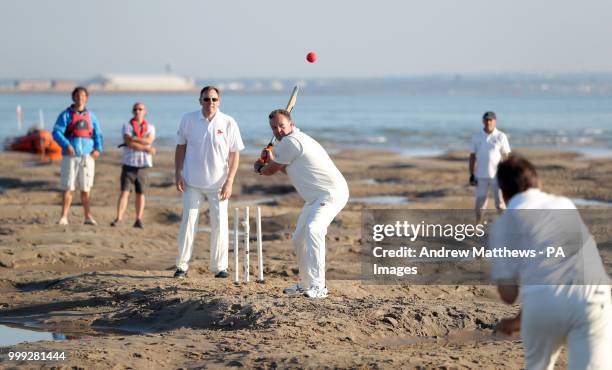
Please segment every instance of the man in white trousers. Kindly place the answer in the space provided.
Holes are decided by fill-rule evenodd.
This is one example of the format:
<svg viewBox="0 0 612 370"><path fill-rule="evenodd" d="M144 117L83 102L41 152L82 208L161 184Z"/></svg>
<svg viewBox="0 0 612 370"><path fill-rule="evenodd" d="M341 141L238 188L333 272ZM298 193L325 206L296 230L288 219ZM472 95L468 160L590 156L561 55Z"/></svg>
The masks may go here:
<svg viewBox="0 0 612 370"><path fill-rule="evenodd" d="M346 181L325 150L318 142L295 127L289 112L282 109L271 111L269 121L273 134L279 142L270 153L265 150L262 154L264 160L258 159L254 164L255 171L263 175L269 176L281 171L286 173L299 194L304 199L305 204L298 219L292 241L296 253L299 270L299 283L284 290L285 294L291 295L302 294L309 298L325 298L328 293L325 280L325 239L328 227L337 214L343 209L349 199L349 191Z"/></svg>
<svg viewBox="0 0 612 370"><path fill-rule="evenodd" d="M475 197L475 202L476 222L480 224L482 217L482 210L486 208L489 189L492 189L496 210L503 210L505 207L496 178L497 164L510 153L510 146L506 135L496 128L496 114L490 111L483 114L483 130L473 136L471 141L469 163L470 185L476 186Z"/></svg>
<svg viewBox="0 0 612 370"><path fill-rule="evenodd" d="M538 177L534 166L522 157L513 155L499 164L497 175L500 187L508 208L492 225L490 239L490 248L507 248L515 252L534 250L530 257L507 257L490 259L492 279L496 282L502 301L513 305L521 291L522 309L516 317L502 320L498 325L498 330L507 334L520 330L524 349L526 369L553 369L563 343L567 343L568 369L609 369L612 362L612 306L610 283L595 242L574 204L567 198L546 193L540 190Z"/></svg>
<svg viewBox="0 0 612 370"><path fill-rule="evenodd" d="M219 111L220 99L219 89L213 86L206 86L201 91L199 101L203 109L184 114L177 132L175 158L175 178L177 190L183 194L183 207L182 220L177 240L178 250L174 278L183 278L187 277L188 263L190 259L199 216L199 211L205 197L208 199L211 228L210 243L210 270L219 278L228 278L228 200L231 196L234 178L239 164L239 152L244 149L238 125L233 118Z"/></svg>

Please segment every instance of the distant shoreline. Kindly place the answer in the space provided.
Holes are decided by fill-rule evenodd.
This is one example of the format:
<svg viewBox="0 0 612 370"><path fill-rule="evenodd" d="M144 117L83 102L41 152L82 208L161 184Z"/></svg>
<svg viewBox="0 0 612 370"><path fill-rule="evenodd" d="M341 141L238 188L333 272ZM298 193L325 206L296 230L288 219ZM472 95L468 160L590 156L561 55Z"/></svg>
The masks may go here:
<svg viewBox="0 0 612 370"><path fill-rule="evenodd" d="M201 90L198 88L193 89L185 90L119 90L121 91L113 90L88 90L91 92L89 93L114 95L139 93L140 94L191 94L195 92L199 92ZM70 93L73 89L63 90L50 89L48 90L4 90L0 89L0 94L17 94L21 95L36 94L62 94Z"/></svg>

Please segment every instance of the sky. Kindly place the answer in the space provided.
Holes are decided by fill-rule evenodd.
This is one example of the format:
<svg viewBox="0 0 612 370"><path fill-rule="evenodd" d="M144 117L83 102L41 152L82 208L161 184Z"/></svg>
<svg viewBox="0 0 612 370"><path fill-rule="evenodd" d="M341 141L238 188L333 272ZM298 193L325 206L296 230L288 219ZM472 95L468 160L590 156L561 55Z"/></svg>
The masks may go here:
<svg viewBox="0 0 612 370"><path fill-rule="evenodd" d="M411 76L445 74L461 74L534 73L538 74L612 72L612 1L606 0L379 0L373 1L349 0L234 0L220 1L198 0L115 0L93 1L61 0L2 0L0 4L0 78L63 78L86 79L102 73L163 73L168 62L176 74L199 78L291 78ZM304 58L310 50L317 53L319 60L311 65Z"/></svg>

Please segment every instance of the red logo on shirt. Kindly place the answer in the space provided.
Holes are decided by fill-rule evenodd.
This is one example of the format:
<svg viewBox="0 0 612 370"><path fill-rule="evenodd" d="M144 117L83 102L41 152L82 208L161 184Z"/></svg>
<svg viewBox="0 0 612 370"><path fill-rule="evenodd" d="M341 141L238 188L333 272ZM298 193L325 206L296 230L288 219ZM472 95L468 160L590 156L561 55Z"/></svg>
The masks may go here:
<svg viewBox="0 0 612 370"><path fill-rule="evenodd" d="M223 134L223 131L219 129L217 130L217 134Z"/></svg>

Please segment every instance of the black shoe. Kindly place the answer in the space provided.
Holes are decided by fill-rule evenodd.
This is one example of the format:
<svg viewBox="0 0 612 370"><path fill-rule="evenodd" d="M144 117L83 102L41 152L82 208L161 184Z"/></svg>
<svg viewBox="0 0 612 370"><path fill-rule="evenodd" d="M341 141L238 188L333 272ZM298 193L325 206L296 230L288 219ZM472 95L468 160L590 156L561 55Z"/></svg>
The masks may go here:
<svg viewBox="0 0 612 370"><path fill-rule="evenodd" d="M179 279L183 279L187 277L187 271L184 271L180 269L177 269L173 277Z"/></svg>
<svg viewBox="0 0 612 370"><path fill-rule="evenodd" d="M138 228L139 228L143 229L144 227L142 222L139 218L134 224L133 227Z"/></svg>
<svg viewBox="0 0 612 370"><path fill-rule="evenodd" d="M225 278L229 277L229 273L225 270L223 270L219 272L215 275L215 278Z"/></svg>
<svg viewBox="0 0 612 370"><path fill-rule="evenodd" d="M114 227L118 225L120 221L117 219L116 219L110 223L110 226Z"/></svg>

